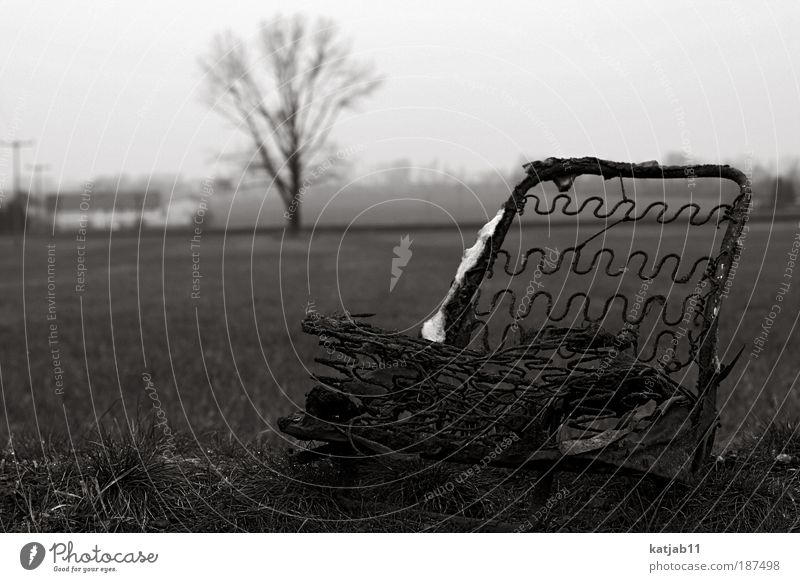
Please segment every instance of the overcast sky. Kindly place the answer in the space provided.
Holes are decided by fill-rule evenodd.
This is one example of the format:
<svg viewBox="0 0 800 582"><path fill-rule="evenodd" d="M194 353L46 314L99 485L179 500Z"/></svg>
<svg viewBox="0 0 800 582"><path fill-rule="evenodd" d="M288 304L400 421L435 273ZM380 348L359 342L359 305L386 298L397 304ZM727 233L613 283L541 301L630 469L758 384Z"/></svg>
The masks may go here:
<svg viewBox="0 0 800 582"><path fill-rule="evenodd" d="M475 171L508 168L522 158L582 155L637 161L664 158L666 151L682 151L690 158L713 161L748 155L763 161L800 155L800 5L796 2L659 2L552 2L314 1L292 1L291 10L333 17L353 39L356 53L373 61L386 78L384 86L359 109L341 118L333 136L339 145L359 148L363 168L403 157L422 165L437 157L445 167ZM227 29L252 37L259 21L286 10L288 2L252 1L24 1L0 2L0 138L36 138L38 147L26 153L25 163L48 163L53 181L80 181L97 175L167 173L203 177L214 173L219 154L245 144L242 135L208 109L201 98L202 76L196 61L215 32ZM8 175L8 152L0 152L0 171Z"/></svg>

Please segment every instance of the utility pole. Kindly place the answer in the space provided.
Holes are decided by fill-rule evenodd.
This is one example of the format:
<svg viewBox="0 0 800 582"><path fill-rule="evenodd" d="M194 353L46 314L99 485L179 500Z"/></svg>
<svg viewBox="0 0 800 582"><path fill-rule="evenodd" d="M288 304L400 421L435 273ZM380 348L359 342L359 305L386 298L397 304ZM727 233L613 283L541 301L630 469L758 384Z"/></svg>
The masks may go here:
<svg viewBox="0 0 800 582"><path fill-rule="evenodd" d="M13 183L14 195L19 196L22 194L21 189L21 161L20 150L24 147L31 147L35 144L34 140L20 140L0 141L0 147L9 147L12 151L12 165L14 170L13 175Z"/></svg>
<svg viewBox="0 0 800 582"><path fill-rule="evenodd" d="M40 164L28 164L28 167L31 171L33 175L32 186L33 184L33 193L35 193L36 197L42 197L43 191L43 185L42 176L44 172L49 171L51 165L39 163Z"/></svg>
<svg viewBox="0 0 800 582"><path fill-rule="evenodd" d="M42 175L50 169L50 165L39 163L37 164L28 164L28 167L31 171L33 175L29 194L27 198L27 203L25 211L26 216L30 222L31 217L36 222L43 217L46 211L47 201L44 191Z"/></svg>
<svg viewBox="0 0 800 582"><path fill-rule="evenodd" d="M25 210L22 206L21 173L21 161L20 150L24 147L30 147L34 144L33 140L16 140L0 141L0 147L6 147L11 149L12 155L13 179L13 185L14 195L10 198L6 208L0 210L0 223L3 228L8 228L10 232L14 233L23 230L25 225Z"/></svg>

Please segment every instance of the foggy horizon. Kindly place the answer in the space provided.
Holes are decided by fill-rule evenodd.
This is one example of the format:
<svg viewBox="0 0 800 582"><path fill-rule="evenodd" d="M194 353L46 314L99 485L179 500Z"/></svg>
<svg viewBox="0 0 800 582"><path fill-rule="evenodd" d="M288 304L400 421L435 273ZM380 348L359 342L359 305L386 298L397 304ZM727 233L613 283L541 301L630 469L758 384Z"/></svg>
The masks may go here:
<svg viewBox="0 0 800 582"><path fill-rule="evenodd" d="M663 161L669 152L680 152L687 161L724 162L747 159L781 170L800 153L796 138L800 128L796 107L800 87L791 55L800 52L800 41L793 33L800 20L800 7L783 5L779 18L769 3L697 6L687 2L663 7L621 2L613 10L601 5L477 6L462 10L463 3L429 5L417 2L375 7L352 2L337 3L335 12L323 2L300 2L292 11L331 17L352 40L354 55L371 61L385 82L371 97L339 119L331 135L336 148L359 148L352 161L356 172L368 172L400 159L425 168L435 159L444 168L473 175L496 171L505 175L522 160L589 155L607 159ZM29 177L28 165L47 164L46 188L67 187L101 176L177 175L190 179L237 174L232 157L248 149L247 136L210 109L203 100L203 74L198 63L215 34L229 29L247 39L256 34L257 24L281 12L280 6L253 2L235 4L75 3L54 6L43 3L2 2L0 77L5 89L0 95L0 138L36 140L35 147L23 151L24 176ZM10 185L11 161L6 151L0 159L0 175L6 190ZM509 17L530 23L528 27L507 27Z"/></svg>

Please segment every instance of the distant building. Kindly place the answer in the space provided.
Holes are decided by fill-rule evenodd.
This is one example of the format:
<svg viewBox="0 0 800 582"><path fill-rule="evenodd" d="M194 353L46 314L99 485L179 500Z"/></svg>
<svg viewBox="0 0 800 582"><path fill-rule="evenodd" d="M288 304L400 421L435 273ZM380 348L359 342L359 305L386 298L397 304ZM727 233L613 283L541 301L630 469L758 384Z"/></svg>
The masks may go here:
<svg viewBox="0 0 800 582"><path fill-rule="evenodd" d="M79 228L94 230L114 231L138 229L140 224L144 224L161 213L161 198L159 192L147 192L135 191L114 193L109 192L82 191L84 192L63 192L47 195L43 216L41 216L47 224L53 225L56 231L75 231Z"/></svg>
<svg viewBox="0 0 800 582"><path fill-rule="evenodd" d="M190 228L192 224L200 202L196 196L192 195L181 195L175 194L163 204L161 213L157 216L151 216L146 219L146 223L150 226L161 228Z"/></svg>
<svg viewBox="0 0 800 582"><path fill-rule="evenodd" d="M144 191L136 190L113 192L83 190L79 192L63 192L47 195L44 200L44 204L35 205L29 209L29 219L60 232L74 232L81 227L90 230L113 231L136 230L140 229L190 228L199 202L196 196L188 195L176 195L167 200L159 191Z"/></svg>

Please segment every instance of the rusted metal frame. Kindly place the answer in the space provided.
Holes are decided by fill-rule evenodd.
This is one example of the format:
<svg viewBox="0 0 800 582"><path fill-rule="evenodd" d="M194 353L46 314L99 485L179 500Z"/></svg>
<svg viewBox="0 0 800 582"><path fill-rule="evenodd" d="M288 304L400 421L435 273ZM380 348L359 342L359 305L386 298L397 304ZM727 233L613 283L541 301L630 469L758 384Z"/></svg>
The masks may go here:
<svg viewBox="0 0 800 582"><path fill-rule="evenodd" d="M468 346L476 319L474 305L477 292L487 272L491 271L496 258L516 214L523 213L526 193L541 182L554 181L561 192L569 190L575 178L584 175L602 176L605 180L616 178L654 179L703 178L718 178L733 181L739 185L741 194L737 199L737 205L731 214L732 221L728 226L723 242L724 248L732 235L737 239L736 230L741 231L738 218L742 213L742 205L745 199L749 202L749 182L745 174L735 168L725 165L662 166L653 161L635 164L615 162L591 157L565 159L550 158L525 165L528 175L516 186L503 206L503 214L473 268L467 271L462 281L454 281L448 298L442 308L445 330L445 343L459 347ZM730 264L725 272L726 280Z"/></svg>
<svg viewBox="0 0 800 582"><path fill-rule="evenodd" d="M722 293L729 280L733 257L741 251L740 238L751 209L752 194L750 180L740 172L742 178L737 181L741 191L734 202L729 221L716 260L708 265L705 277L713 287L713 291L705 302L703 318L706 324L699 343L698 364L699 370L697 388L700 399L692 414L692 420L706 429L704 444L699 449L695 458L694 467L708 453L713 445L715 432L719 422L716 404L718 387L722 379L721 364L717 353L718 347L718 319L722 298Z"/></svg>

